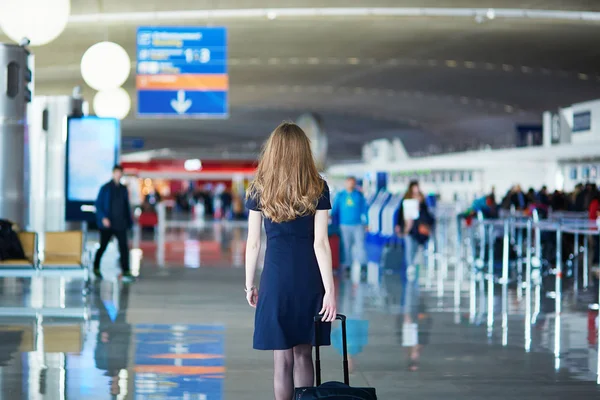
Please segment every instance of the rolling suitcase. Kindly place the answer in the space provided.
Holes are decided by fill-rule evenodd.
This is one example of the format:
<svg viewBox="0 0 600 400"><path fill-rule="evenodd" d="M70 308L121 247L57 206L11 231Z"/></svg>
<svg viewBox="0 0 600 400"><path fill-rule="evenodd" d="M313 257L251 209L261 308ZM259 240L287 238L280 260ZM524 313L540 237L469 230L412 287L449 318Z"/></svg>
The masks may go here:
<svg viewBox="0 0 600 400"><path fill-rule="evenodd" d="M337 319L341 320L342 326L343 369L344 373L344 383L334 381L321 384L321 367L319 343L315 348L316 357L315 364L316 381L317 387L295 388L294 400L314 400L318 399L339 400L377 400L375 388L357 388L349 386L349 378L346 323L346 317L338 314ZM315 316L315 337L319 338L319 331L321 323L321 316Z"/></svg>
<svg viewBox="0 0 600 400"><path fill-rule="evenodd" d="M340 264L340 237L336 234L331 234L333 235L329 235L329 240L332 256L332 267L335 271L339 268Z"/></svg>
<svg viewBox="0 0 600 400"><path fill-rule="evenodd" d="M383 250L381 258L381 266L383 271L388 272L400 271L404 268L406 263L405 258L405 253L403 245L398 238L393 238L390 243L386 244Z"/></svg>

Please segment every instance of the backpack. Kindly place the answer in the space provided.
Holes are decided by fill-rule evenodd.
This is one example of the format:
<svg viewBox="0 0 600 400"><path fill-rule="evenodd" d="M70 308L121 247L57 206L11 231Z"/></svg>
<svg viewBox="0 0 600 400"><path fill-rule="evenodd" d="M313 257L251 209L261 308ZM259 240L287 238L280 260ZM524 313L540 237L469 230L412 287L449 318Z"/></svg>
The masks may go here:
<svg viewBox="0 0 600 400"><path fill-rule="evenodd" d="M24 251L17 233L13 228L13 223L7 220L0 219L0 261L11 260L21 260L26 259Z"/></svg>

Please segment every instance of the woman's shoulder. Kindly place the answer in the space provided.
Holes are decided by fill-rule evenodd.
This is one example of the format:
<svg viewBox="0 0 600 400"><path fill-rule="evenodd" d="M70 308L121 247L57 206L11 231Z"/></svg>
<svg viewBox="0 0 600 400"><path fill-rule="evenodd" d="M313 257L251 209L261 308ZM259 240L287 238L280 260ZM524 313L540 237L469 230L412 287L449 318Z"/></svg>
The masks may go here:
<svg viewBox="0 0 600 400"><path fill-rule="evenodd" d="M325 178L321 176L320 180L322 185L321 196L328 196L330 191L329 186L326 179Z"/></svg>
<svg viewBox="0 0 600 400"><path fill-rule="evenodd" d="M246 199L245 203L246 207L247 208L254 211L260 211L260 193L255 189L249 189L247 193L246 194Z"/></svg>
<svg viewBox="0 0 600 400"><path fill-rule="evenodd" d="M330 192L328 185L326 181L326 180L321 177L321 182L323 186L319 197L317 203L317 209L326 210L331 209Z"/></svg>
<svg viewBox="0 0 600 400"><path fill-rule="evenodd" d="M249 187L246 192L246 198L256 198L260 197L260 193L259 192L256 188L250 187Z"/></svg>

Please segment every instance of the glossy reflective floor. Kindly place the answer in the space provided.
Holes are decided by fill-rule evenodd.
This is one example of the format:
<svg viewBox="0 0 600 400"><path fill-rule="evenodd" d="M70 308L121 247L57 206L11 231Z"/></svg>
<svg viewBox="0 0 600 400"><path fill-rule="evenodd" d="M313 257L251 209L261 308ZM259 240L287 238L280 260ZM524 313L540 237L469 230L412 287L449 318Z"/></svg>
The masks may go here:
<svg viewBox="0 0 600 400"><path fill-rule="evenodd" d="M87 296L82 297L82 282L61 278L0 279L0 391L2 399L144 399L237 400L272 399L272 354L252 350L253 311L246 306L243 290L243 259L245 230L243 225L202 224L191 228L180 227L167 232L165 246L157 246L146 234L141 244L144 254L139 281L126 287L118 282L115 255L108 252L103 267L106 280L95 284ZM512 289L504 328L497 297L494 328L488 336L485 315L478 315L474 324L470 323L468 291L462 293L460 313L454 313L451 283L434 279L430 289L422 276L419 308L414 319L421 348L404 347L409 341L410 329L400 307L402 287L400 275L392 274L384 277L380 286L338 279L339 309L349 316L349 348L351 353L352 385L376 387L380 399L531 399L600 398L596 378L597 352L590 342L587 310L575 311L567 306L557 324L550 302L543 302L537 324L533 326L531 352L525 352L523 308ZM324 351L324 376L326 380L341 379L339 336L334 329L333 346ZM410 350L414 357L420 355L417 372L408 370Z"/></svg>

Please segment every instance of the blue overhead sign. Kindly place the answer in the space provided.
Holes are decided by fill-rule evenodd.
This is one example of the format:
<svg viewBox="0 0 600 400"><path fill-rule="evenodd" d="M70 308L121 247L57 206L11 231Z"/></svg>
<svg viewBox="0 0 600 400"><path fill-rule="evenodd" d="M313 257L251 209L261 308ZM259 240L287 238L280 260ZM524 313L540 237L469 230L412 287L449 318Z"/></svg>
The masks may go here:
<svg viewBox="0 0 600 400"><path fill-rule="evenodd" d="M136 85L138 93L138 117L180 117L203 118L223 118L228 116L228 90L229 86L227 66L227 33L225 27L139 27L137 33L137 70Z"/></svg>

